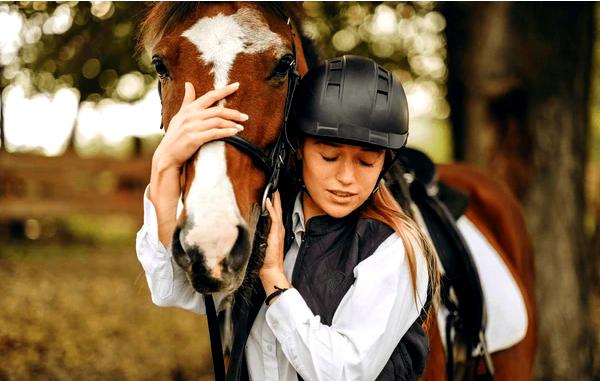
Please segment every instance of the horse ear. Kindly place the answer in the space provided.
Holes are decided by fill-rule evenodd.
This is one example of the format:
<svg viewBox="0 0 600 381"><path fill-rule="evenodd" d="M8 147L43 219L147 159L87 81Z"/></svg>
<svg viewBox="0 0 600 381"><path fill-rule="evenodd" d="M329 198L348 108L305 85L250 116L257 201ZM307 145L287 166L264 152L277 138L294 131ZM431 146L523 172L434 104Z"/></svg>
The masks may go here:
<svg viewBox="0 0 600 381"><path fill-rule="evenodd" d="M313 40L302 33L300 33L300 37L305 60L308 68L309 69L315 66L319 63L320 59Z"/></svg>

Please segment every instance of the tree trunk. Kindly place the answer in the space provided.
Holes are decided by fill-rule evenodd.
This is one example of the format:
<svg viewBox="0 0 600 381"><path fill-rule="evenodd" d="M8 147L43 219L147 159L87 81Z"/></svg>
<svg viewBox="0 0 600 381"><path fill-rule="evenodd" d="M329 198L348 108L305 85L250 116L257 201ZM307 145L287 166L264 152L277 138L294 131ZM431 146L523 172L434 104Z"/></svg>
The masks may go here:
<svg viewBox="0 0 600 381"><path fill-rule="evenodd" d="M507 184L523 204L528 226L536 252L536 285L539 335L536 378L541 380L593 379L593 356L598 332L592 323L590 305L590 290L595 268L590 243L585 240L583 225L585 206L584 176L587 154L589 84L594 32L594 5L589 3L576 5L527 3L495 3L445 3L441 8L447 20L448 65L449 69L448 93L456 141L456 156L484 167Z"/></svg>
<svg viewBox="0 0 600 381"><path fill-rule="evenodd" d="M0 85L0 153L5 152L6 152L6 144L4 130L5 121L4 114L4 102L3 95L4 87Z"/></svg>

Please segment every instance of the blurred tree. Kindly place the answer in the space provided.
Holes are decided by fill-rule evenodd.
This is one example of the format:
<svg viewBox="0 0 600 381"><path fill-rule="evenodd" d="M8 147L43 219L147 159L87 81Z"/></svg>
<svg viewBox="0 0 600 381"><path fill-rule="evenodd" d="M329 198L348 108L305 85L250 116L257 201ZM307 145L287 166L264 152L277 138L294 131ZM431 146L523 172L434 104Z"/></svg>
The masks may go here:
<svg viewBox="0 0 600 381"><path fill-rule="evenodd" d="M61 87L74 87L80 91L80 101L98 101L105 97L132 102L143 96L155 77L145 54L137 62L135 58L135 33L137 25L147 4L142 2L103 2L24 2L0 4L0 16L10 14L12 21L17 20L18 40L14 42L15 48L8 54L0 55L0 91L9 84L17 84L31 91L52 92ZM305 2L306 14L305 32L315 40L321 57L330 57L343 54L358 54L372 56L394 72L402 81L409 96L419 100L411 103L411 116L413 127L419 124L429 128L413 129L411 142L415 142L419 132L437 136L447 136L449 107L445 99L445 80L447 73L445 63L444 19L435 9L434 2L403 3L397 2ZM449 145L447 139L437 138L424 148L439 160L448 160ZM2 128L0 123L0 140L2 137Z"/></svg>
<svg viewBox="0 0 600 381"><path fill-rule="evenodd" d="M72 87L78 89L81 101L87 100L96 101L108 97L126 101L135 101L145 94L148 86L154 82L155 77L149 61L145 57L135 58L137 25L146 6L145 2L114 2L108 1L86 2L24 2L0 4L0 14L6 15L3 20L13 22L20 31L12 49L3 49L0 56L0 95L8 85L15 84L22 86L29 92L53 92L62 87ZM0 125L0 138L4 137L1 119ZM0 140L1 150L6 145Z"/></svg>
<svg viewBox="0 0 600 381"><path fill-rule="evenodd" d="M483 165L509 186L522 202L536 251L536 280L539 336L537 378L543 380L598 379L593 368L598 332L592 321L593 312L590 308L591 286L595 270L593 248L584 233L585 193L585 168L588 155L587 149L590 77L594 36L594 4L509 3L444 3L441 8L447 20L448 62L449 71L448 96L452 111L451 118L455 136L455 157Z"/></svg>

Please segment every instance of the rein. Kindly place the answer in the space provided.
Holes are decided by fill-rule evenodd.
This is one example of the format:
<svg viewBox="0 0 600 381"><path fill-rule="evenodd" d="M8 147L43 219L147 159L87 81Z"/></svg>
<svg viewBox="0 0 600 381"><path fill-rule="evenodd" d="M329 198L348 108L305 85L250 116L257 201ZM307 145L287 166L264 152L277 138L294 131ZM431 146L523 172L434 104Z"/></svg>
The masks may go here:
<svg viewBox="0 0 600 381"><path fill-rule="evenodd" d="M287 157L287 124L293 96L296 85L299 79L299 74L296 68L297 62L296 48L292 23L290 17L285 17L290 30L293 59L288 70L288 87L284 111L284 120L275 144L269 154L255 144L242 136L235 135L217 140L227 142L252 158L255 164L262 169L268 180L262 195L260 214L254 236L250 262L255 258L263 258L267 245L267 237L270 230L270 224L271 220L265 205L267 199L278 189L280 174ZM228 370L225 374L223 352L219 324L219 320L212 295L208 294L203 295L205 303L208 323L215 380L220 381L232 381L239 380L241 376L243 359L243 352L248 334L248 327L251 298L247 291L253 287L244 287L235 293L234 308L239 308L238 318L234 325L234 337ZM159 96L162 104L161 82L159 80L158 85ZM161 121L161 130L163 125Z"/></svg>
<svg viewBox="0 0 600 381"><path fill-rule="evenodd" d="M287 157L287 124L293 95L299 76L296 67L297 62L293 28L289 17L287 23L290 28L293 59L288 72L288 90L285 103L283 124L271 153L268 155L253 143L238 135L220 139L239 149L251 157L263 170L269 179L265 187L262 198L260 216L258 220L249 261L255 261L256 266L260 265L259 258L263 259L267 246L267 239L271 224L271 220L265 205L267 198L271 198L272 194L278 189L280 174ZM250 308L254 283L248 286L244 285L236 292L234 302L234 313L238 308L237 318L234 324L234 335L228 370L224 375L224 364L222 350L218 352L213 351L213 364L215 371L215 380L237 381L241 379L244 357L243 353L249 332ZM221 342L217 313L207 315L209 323L210 338L212 347L213 342ZM205 302L213 303L211 295L204 295ZM223 376L219 377L217 373L217 368Z"/></svg>

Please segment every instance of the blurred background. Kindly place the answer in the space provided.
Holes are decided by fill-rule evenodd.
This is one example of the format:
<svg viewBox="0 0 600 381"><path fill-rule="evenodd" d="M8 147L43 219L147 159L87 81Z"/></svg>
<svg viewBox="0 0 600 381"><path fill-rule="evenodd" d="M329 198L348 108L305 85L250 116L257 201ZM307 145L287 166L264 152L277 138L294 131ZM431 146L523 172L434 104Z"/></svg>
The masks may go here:
<svg viewBox="0 0 600 381"><path fill-rule="evenodd" d="M142 193L149 180L151 156L162 136L156 78L148 57L136 52L137 29L147 2L0 2L0 380L137 380L154 379L193 380L212 379L205 319L178 309L160 309L152 305L143 272L135 257L135 235L142 223ZM327 58L350 53L370 56L392 70L401 80L408 95L411 119L409 145L423 149L438 162L469 161L500 179L521 201L536 251L536 275L539 324L538 380L600 380L598 345L600 338L600 70L600 9L596 3L561 3L306 2L303 33L312 40L318 57Z"/></svg>

